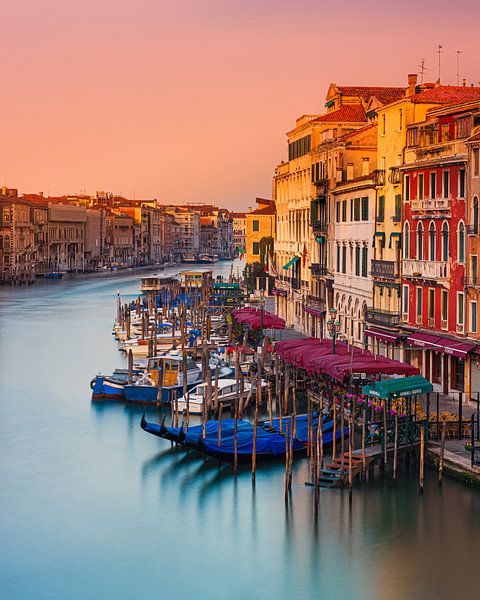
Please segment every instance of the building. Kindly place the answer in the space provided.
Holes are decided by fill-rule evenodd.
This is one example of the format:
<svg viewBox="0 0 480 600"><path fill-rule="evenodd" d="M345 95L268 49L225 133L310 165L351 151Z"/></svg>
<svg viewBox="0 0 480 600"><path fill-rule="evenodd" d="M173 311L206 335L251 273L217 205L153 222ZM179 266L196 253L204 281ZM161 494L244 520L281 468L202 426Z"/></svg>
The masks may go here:
<svg viewBox="0 0 480 600"><path fill-rule="evenodd" d="M402 168L404 186L403 205L402 320L405 352L404 359L418 367L431 382L436 390L446 394L453 391L471 393L471 379L475 379L476 393L480 390L480 370L476 365L478 357L475 344L468 341L470 336L478 336L476 291L478 267L478 217L475 213L473 198L470 219L467 214L468 178L468 162L467 141L472 132L475 116L480 124L480 89L476 88L479 101L457 104L428 110L423 120L408 127L405 163ZM471 88L459 88L467 91L467 96L471 95Z"/></svg>
<svg viewBox="0 0 480 600"><path fill-rule="evenodd" d="M241 250L243 254L246 250L246 213L242 212L232 212L231 216L233 224L233 243L235 251L238 256Z"/></svg>
<svg viewBox="0 0 480 600"><path fill-rule="evenodd" d="M276 263L280 273L275 285L278 313L297 329L321 337L327 335L326 316L335 305L334 297L335 241L335 202L333 191L337 185L372 172L376 159L376 140L369 125L376 108L403 95L404 88L338 86L332 83L327 93L325 114L305 115L297 119L295 128L287 133L289 162L283 162L276 168L273 185L277 214L277 238L275 244ZM354 139L347 137L361 128L365 132Z"/></svg>
<svg viewBox="0 0 480 600"><path fill-rule="evenodd" d="M260 241L264 238L275 238L276 224L276 218L275 201L261 198L255 198L258 208L254 210L250 210L246 215L246 262L249 264L256 262L262 262L263 258L260 255Z"/></svg>
<svg viewBox="0 0 480 600"><path fill-rule="evenodd" d="M106 235L106 210L100 206L96 208L87 208L86 214L85 233L85 268L88 270L94 270L103 266L106 255L105 249Z"/></svg>
<svg viewBox="0 0 480 600"><path fill-rule="evenodd" d="M87 209L83 206L77 206L48 202L48 270L83 271L85 267L85 227L87 219Z"/></svg>
<svg viewBox="0 0 480 600"><path fill-rule="evenodd" d="M134 218L122 213L111 212L106 218L106 245L109 251L110 261L113 266L134 266Z"/></svg>
<svg viewBox="0 0 480 600"><path fill-rule="evenodd" d="M197 258L200 250L200 215L192 210L174 207L170 207L170 212L179 226L179 251L183 259L184 258Z"/></svg>
<svg viewBox="0 0 480 600"><path fill-rule="evenodd" d="M378 126L377 198L374 252L372 267L373 291L373 303L366 314L370 333L368 342L371 349L394 358L401 358L401 307L402 205L408 206L411 181L404 186L404 178L407 183L409 174L403 175L407 142L407 132L410 126L425 121L428 111L437 107L477 98L480 89L432 84L417 85L417 75L409 75L407 93L401 98L376 109ZM407 269L411 267L411 263L407 262L402 265ZM420 154L416 160L422 161Z"/></svg>

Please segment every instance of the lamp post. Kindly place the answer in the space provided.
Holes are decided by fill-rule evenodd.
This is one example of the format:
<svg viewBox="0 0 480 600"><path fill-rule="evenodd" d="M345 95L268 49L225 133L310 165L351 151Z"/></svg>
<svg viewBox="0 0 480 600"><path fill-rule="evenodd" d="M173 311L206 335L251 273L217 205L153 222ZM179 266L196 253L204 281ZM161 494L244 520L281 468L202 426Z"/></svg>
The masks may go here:
<svg viewBox="0 0 480 600"><path fill-rule="evenodd" d="M265 300L264 291L263 289L259 291L261 295L260 298L260 346L264 345L263 344L263 320L264 314Z"/></svg>
<svg viewBox="0 0 480 600"><path fill-rule="evenodd" d="M328 322L327 320L327 325L331 333L332 339L332 353L335 354L336 352L336 341L338 329L340 326L340 322L336 318L337 309L331 307L330 312L330 318Z"/></svg>

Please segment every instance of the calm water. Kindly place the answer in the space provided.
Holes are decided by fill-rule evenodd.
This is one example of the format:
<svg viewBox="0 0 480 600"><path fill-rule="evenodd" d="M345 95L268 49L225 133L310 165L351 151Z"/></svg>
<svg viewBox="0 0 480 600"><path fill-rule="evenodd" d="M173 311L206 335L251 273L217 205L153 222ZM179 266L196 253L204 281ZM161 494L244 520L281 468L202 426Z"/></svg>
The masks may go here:
<svg viewBox="0 0 480 600"><path fill-rule="evenodd" d="M283 495L283 465L260 465L255 491L247 469L234 480L230 466L218 467L217 463L170 448L169 443L142 432L139 423L142 411L114 403L91 405L89 382L95 372L106 372L124 363L111 334L117 288L125 296L138 293L139 275L123 277L42 283L30 288L0 289L0 599L112 598L295 599L305 598L350 599L479 598L477 566L480 554L480 493L448 480L440 492L430 471L423 499L416 494L416 474L404 474L397 490L379 480L368 489L356 488L350 509L347 494L322 489L318 522L313 517L311 488L305 488L306 461L295 464L292 503L286 512Z"/></svg>

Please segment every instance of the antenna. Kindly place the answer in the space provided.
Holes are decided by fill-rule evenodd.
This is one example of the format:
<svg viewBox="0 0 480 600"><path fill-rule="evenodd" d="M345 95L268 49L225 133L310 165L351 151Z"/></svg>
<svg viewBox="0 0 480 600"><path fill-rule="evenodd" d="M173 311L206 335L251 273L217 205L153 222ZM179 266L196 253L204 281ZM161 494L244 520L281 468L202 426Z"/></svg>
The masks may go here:
<svg viewBox="0 0 480 600"><path fill-rule="evenodd" d="M417 65L419 67L420 71L421 80L420 83L423 84L423 80L425 72L429 70L425 66L425 60L423 57L421 60L421 64Z"/></svg>
<svg viewBox="0 0 480 600"><path fill-rule="evenodd" d="M457 86L461 85L460 84L460 54L463 52L459 50L456 51L457 57Z"/></svg>
<svg viewBox="0 0 480 600"><path fill-rule="evenodd" d="M440 83L441 79L441 57L443 46L439 44L438 45L438 51L437 49L438 57L438 83Z"/></svg>

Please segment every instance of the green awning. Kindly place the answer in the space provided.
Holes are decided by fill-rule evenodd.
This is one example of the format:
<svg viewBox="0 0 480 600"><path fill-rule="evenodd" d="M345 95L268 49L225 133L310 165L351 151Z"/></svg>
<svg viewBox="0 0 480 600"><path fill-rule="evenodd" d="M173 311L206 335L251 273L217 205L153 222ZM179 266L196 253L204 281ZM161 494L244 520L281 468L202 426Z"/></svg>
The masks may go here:
<svg viewBox="0 0 480 600"><path fill-rule="evenodd" d="M316 239L316 243L317 242L320 244L324 244L326 240L325 241L325 236L318 236L314 239Z"/></svg>
<svg viewBox="0 0 480 600"><path fill-rule="evenodd" d="M282 267L286 270L294 264L299 260L300 260L300 256L295 256Z"/></svg>
<svg viewBox="0 0 480 600"><path fill-rule="evenodd" d="M385 244L386 236L385 232L376 232L374 233L373 242L373 248L375 248L375 238L377 238L378 237L380 241L380 246L381 248L385 248Z"/></svg>
<svg viewBox="0 0 480 600"><path fill-rule="evenodd" d="M214 283L213 288L216 290L223 290L236 289L240 289L240 284L238 283Z"/></svg>
<svg viewBox="0 0 480 600"><path fill-rule="evenodd" d="M334 105L335 100L330 100L325 103L325 107L328 108L329 108Z"/></svg>
<svg viewBox="0 0 480 600"><path fill-rule="evenodd" d="M389 248L392 249L393 245L393 239L397 238L398 244L398 249L401 249L402 247L402 234L399 232L392 232L390 235Z"/></svg>
<svg viewBox="0 0 480 600"><path fill-rule="evenodd" d="M368 385L362 387L362 393L366 395L376 397L382 399L389 399L412 396L431 392L433 388L432 384L421 375L408 377L384 380Z"/></svg>

